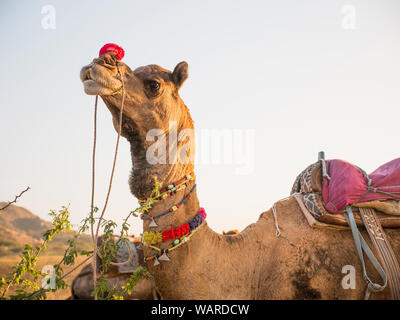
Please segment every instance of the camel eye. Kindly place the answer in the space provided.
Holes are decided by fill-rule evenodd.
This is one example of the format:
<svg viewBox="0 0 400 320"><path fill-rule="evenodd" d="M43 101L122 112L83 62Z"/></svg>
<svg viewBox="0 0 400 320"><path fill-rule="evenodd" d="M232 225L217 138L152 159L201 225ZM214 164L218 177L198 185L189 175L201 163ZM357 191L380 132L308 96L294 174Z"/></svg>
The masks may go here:
<svg viewBox="0 0 400 320"><path fill-rule="evenodd" d="M158 81L152 80L148 82L148 87L151 91L155 92L159 90L160 86L160 83Z"/></svg>

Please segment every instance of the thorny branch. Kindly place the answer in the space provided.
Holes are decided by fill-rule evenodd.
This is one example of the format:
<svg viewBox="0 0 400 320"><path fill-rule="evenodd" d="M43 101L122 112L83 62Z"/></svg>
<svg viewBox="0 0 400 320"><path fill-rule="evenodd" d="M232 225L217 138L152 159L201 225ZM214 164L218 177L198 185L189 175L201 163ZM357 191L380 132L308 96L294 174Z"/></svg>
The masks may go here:
<svg viewBox="0 0 400 320"><path fill-rule="evenodd" d="M30 190L30 187L29 186L18 195L14 197L16 198L13 201L9 202L8 203L8 204L1 208L0 207L0 211L5 209L11 205L12 204L17 202L18 198L20 198L23 194L29 190Z"/></svg>

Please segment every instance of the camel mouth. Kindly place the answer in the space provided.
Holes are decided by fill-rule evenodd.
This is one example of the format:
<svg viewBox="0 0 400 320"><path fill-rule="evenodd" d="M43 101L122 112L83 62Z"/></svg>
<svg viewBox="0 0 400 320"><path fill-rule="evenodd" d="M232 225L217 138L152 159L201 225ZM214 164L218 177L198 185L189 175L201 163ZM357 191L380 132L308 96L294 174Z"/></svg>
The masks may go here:
<svg viewBox="0 0 400 320"><path fill-rule="evenodd" d="M105 96L114 95L120 92L122 88L122 84L120 80L116 78L113 74L111 74L109 69L105 68L101 65L95 63L91 63L81 69L80 76L81 80L83 84L85 93L89 95L96 95Z"/></svg>
<svg viewBox="0 0 400 320"><path fill-rule="evenodd" d="M90 79L88 79L83 81L84 89L85 93L89 95L109 96L117 94L121 89L121 87L115 89L107 87L103 85L97 81Z"/></svg>

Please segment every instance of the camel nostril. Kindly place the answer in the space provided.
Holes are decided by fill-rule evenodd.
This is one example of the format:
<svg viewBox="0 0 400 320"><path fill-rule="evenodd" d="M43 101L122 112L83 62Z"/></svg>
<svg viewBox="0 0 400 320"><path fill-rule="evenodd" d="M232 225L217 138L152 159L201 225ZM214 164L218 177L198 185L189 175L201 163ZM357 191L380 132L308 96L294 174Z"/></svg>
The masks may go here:
<svg viewBox="0 0 400 320"><path fill-rule="evenodd" d="M91 80L91 71L90 73L91 66L89 65L84 67L83 67L80 72L80 78L82 82L85 82L87 80Z"/></svg>
<svg viewBox="0 0 400 320"><path fill-rule="evenodd" d="M90 70L92 69L88 68L86 71L85 78L85 80L90 80L91 79L91 75Z"/></svg>

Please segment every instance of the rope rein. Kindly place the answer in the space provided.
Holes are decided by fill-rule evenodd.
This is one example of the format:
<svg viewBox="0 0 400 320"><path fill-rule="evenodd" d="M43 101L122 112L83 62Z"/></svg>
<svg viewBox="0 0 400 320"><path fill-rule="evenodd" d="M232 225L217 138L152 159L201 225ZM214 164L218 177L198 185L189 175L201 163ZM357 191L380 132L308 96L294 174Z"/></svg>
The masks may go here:
<svg viewBox="0 0 400 320"><path fill-rule="evenodd" d="M114 173L116 165L116 163L118 152L120 137L121 137L122 127L123 111L125 99L125 89L123 79L117 64L118 75L119 75L122 86L122 98L120 114L119 121L119 127L117 139L115 149L114 157L109 186L104 207L99 219L99 222L97 226L96 235L96 240L98 235L100 227L101 222L103 218L108 204L109 198L111 191Z"/></svg>
<svg viewBox="0 0 400 320"><path fill-rule="evenodd" d="M97 133L97 116L98 100L98 96L97 94L95 99L94 118L94 133L93 144L92 165L92 181L91 202L91 217L93 217L94 211L94 205L95 185L95 157L96 153ZM95 241L93 223L91 223L91 230L92 240Z"/></svg>
<svg viewBox="0 0 400 320"><path fill-rule="evenodd" d="M93 258L92 262L93 274L93 280L94 288L96 288L97 278L97 263L96 258L97 256L101 257L98 251L97 240L101 223L103 219L108 203L111 191L114 174L115 170L120 138L121 137L122 127L123 111L125 100L125 88L123 78L121 73L118 67L118 61L116 65L117 69L119 78L121 82L122 96L121 107L119 121L119 127L115 149L112 169L108 189L104 206L98 222L95 235L94 232L94 217L91 223L91 231L93 243ZM94 138L93 147L92 180L91 214L93 218L94 210L94 202L95 180L95 162L97 126L97 113L98 95L96 95L94 117ZM122 263L110 263L116 265L123 265L128 263L131 261L133 254L131 247L128 244L129 256L128 260ZM94 300L97 300L97 293L95 292Z"/></svg>
<svg viewBox="0 0 400 320"><path fill-rule="evenodd" d="M95 181L95 160L97 136L97 112L98 98L97 94L95 100L94 117L94 132L93 145L92 168L92 183L91 206L91 219L90 223L91 227L91 233L93 244L93 254L91 263L92 267L93 275L93 284L95 289L97 280L96 278L97 274L96 256L97 252L97 242L94 235L94 203ZM97 300L97 294L95 293L94 299Z"/></svg>

